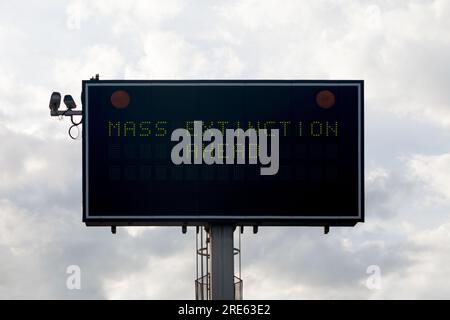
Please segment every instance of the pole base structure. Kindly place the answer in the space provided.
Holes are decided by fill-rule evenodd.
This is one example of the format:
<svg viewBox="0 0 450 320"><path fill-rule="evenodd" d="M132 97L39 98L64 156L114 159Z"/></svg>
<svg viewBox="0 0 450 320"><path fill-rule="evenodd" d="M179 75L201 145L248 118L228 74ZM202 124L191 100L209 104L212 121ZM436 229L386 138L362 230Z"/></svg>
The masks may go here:
<svg viewBox="0 0 450 320"><path fill-rule="evenodd" d="M234 256L233 237L234 227L231 225L210 225L211 241L211 292L213 300L235 300L234 281Z"/></svg>

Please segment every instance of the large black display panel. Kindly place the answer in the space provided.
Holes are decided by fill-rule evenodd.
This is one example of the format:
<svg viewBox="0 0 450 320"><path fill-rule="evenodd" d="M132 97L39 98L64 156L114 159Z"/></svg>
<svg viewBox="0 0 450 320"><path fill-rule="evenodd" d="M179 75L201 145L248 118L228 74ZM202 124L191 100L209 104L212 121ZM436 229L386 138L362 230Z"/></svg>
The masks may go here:
<svg viewBox="0 0 450 320"><path fill-rule="evenodd" d="M220 222L241 224L278 225L353 225L364 220L363 178L363 81L272 81L266 80L222 81L99 81L83 81L83 220L89 225L189 225ZM192 144L189 149L193 160L200 155L209 142L203 142L200 148L194 144L194 121L202 121L203 131L214 128L224 134L224 149L227 129L254 129L258 133L261 129L278 130L279 140L279 164L277 174L261 176L262 163L249 164L249 157L258 157L258 153L249 154L250 145L235 145L234 155L246 156L246 164L174 164L171 158L172 149L180 142L171 140L172 133L179 128L187 129L192 134ZM269 135L269 150L272 143Z"/></svg>

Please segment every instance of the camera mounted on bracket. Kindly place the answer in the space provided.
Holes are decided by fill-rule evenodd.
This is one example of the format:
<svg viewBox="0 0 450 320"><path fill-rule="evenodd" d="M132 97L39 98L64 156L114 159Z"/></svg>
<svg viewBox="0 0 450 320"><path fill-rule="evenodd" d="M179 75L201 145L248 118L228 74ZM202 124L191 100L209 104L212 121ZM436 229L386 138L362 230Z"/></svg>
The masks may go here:
<svg viewBox="0 0 450 320"><path fill-rule="evenodd" d="M60 110L61 100L61 94L58 92L53 92L51 95L49 104L50 114L53 117L58 117L61 119L65 116L70 117L71 122L72 124L69 129L68 133L71 138L75 140L79 135L79 131L78 126L83 123L83 119L77 122L74 119L75 116L79 116L82 117L82 110L75 110L77 105L76 105L75 101L71 95L64 95L63 101L66 107L66 110ZM93 76L90 80L99 80L99 76L97 73L94 78ZM75 127L78 131L76 136L72 134L72 131Z"/></svg>

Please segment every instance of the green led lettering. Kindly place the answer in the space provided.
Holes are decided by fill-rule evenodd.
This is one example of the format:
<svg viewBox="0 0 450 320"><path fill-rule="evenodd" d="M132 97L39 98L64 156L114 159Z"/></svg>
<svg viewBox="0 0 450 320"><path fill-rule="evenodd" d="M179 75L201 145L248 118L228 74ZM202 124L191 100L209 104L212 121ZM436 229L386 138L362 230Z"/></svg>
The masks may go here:
<svg viewBox="0 0 450 320"><path fill-rule="evenodd" d="M289 126L291 122L289 121L280 121L281 126L282 125L283 131L283 135L285 138L288 134L288 124Z"/></svg>
<svg viewBox="0 0 450 320"><path fill-rule="evenodd" d="M223 134L225 134L225 127L227 123L228 125L228 121L218 121L219 129L222 133Z"/></svg>
<svg viewBox="0 0 450 320"><path fill-rule="evenodd" d="M139 126L140 128L140 137L147 137L151 135L151 128L150 130L151 121L142 121Z"/></svg>
<svg viewBox="0 0 450 320"><path fill-rule="evenodd" d="M156 136L159 137L163 137L167 135L167 130L165 126L167 125L167 121L157 121L155 126L156 130Z"/></svg>
<svg viewBox="0 0 450 320"><path fill-rule="evenodd" d="M194 121L186 121L186 125L185 127L189 132L192 135L194 132Z"/></svg>
<svg viewBox="0 0 450 320"><path fill-rule="evenodd" d="M270 126L276 125L278 123L275 121L267 121L263 122L263 129L269 130L266 132L268 132L267 136L271 137L270 131L271 133ZM259 129L258 127L258 133L259 131L260 127Z"/></svg>
<svg viewBox="0 0 450 320"><path fill-rule="evenodd" d="M120 121L114 122L109 121L108 127L109 137L114 136L120 137L121 135L121 126Z"/></svg>
<svg viewBox="0 0 450 320"><path fill-rule="evenodd" d="M333 136L337 137L338 135L338 123L337 120L334 124L334 126L330 125L330 124L327 120L326 125L326 136Z"/></svg>
<svg viewBox="0 0 450 320"><path fill-rule="evenodd" d="M204 121L203 124L203 130L205 131L214 127L214 122L212 121Z"/></svg>
<svg viewBox="0 0 450 320"><path fill-rule="evenodd" d="M321 136L323 131L322 130L323 127L321 122L319 121L313 121L310 126L311 136L316 137L317 137Z"/></svg>
<svg viewBox="0 0 450 320"><path fill-rule="evenodd" d="M245 145L243 144L238 143L237 142L235 151L236 153L236 159L239 159L240 156L241 160L242 158L244 162L241 163L244 163L245 161Z"/></svg>
<svg viewBox="0 0 450 320"><path fill-rule="evenodd" d="M256 144L252 143L249 143L249 159L258 159L258 156L259 146L256 142ZM244 152L245 154L245 150L244 148Z"/></svg>
<svg viewBox="0 0 450 320"><path fill-rule="evenodd" d="M136 135L136 129L135 122L133 121L126 121L124 125L124 136L128 136L129 135L135 137Z"/></svg>
<svg viewBox="0 0 450 320"><path fill-rule="evenodd" d="M224 153L224 149L225 151L226 144L222 143L218 143L217 145L218 151L218 159L222 159L220 160L226 159L226 155Z"/></svg>

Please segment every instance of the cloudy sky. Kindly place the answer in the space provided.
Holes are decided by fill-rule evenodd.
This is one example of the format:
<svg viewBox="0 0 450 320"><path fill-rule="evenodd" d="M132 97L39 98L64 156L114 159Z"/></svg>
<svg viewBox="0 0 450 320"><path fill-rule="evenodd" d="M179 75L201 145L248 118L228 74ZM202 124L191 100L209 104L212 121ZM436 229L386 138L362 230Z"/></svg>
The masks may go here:
<svg viewBox="0 0 450 320"><path fill-rule="evenodd" d="M321 228L262 228L256 236L248 230L243 234L243 257L244 297L248 299L377 299L450 298L450 62L450 0L316 0L312 1L240 0L213 1L173 0L157 1L139 0L26 0L0 2L0 298L88 298L190 299L194 297L195 259L195 236L192 228L184 236L179 228L148 228L120 229L114 237L107 228L86 228L81 221L81 140L73 141L67 136L68 122L49 117L48 104L50 93L55 90L72 94L80 104L81 82L97 73L104 79L365 79L366 133L366 222L354 228L335 228L326 236ZM81 267L81 290L67 290L67 268L70 264ZM371 265L382 272L378 287L367 285Z"/></svg>

